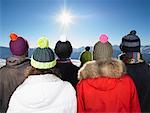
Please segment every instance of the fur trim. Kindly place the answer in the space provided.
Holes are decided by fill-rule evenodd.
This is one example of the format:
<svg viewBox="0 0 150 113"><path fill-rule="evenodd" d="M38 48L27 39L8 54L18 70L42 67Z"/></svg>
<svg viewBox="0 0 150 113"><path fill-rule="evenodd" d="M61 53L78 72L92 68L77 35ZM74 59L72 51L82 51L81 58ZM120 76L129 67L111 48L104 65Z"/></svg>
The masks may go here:
<svg viewBox="0 0 150 113"><path fill-rule="evenodd" d="M112 59L109 61L105 61L101 60L95 61L90 61L84 64L82 68L79 70L78 74L78 78L79 80L89 78L105 77L114 78L118 78L122 76L126 73L126 68L124 64L121 60L116 59Z"/></svg>

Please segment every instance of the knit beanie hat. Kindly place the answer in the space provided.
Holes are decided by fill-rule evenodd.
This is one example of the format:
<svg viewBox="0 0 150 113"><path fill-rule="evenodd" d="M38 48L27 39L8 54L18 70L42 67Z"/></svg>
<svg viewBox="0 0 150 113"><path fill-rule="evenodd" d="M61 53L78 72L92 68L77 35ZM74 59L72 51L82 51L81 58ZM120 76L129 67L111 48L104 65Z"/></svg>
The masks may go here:
<svg viewBox="0 0 150 113"><path fill-rule="evenodd" d="M33 53L33 55L31 57L31 65L34 67L38 69L48 69L53 68L56 64L56 62L55 58L54 53L49 47L49 43L47 38L43 37L39 39L38 42L38 46Z"/></svg>
<svg viewBox="0 0 150 113"><path fill-rule="evenodd" d="M134 30L133 29L130 33L122 38L122 44L121 42L120 47L121 51L126 52L140 52L140 38L136 35L136 31Z"/></svg>
<svg viewBox="0 0 150 113"><path fill-rule="evenodd" d="M64 39L66 40L62 39L64 40L60 40L56 43L55 48L56 49L54 49L56 54L60 59L69 58L71 56L72 50L72 45L71 44L68 40Z"/></svg>
<svg viewBox="0 0 150 113"><path fill-rule="evenodd" d="M13 55L20 56L24 55L28 50L29 46L27 40L26 40L23 38L18 36L14 33L11 33L10 36L11 42L10 40L9 47L10 45L10 50Z"/></svg>
<svg viewBox="0 0 150 113"><path fill-rule="evenodd" d="M96 60L110 60L113 54L113 50L112 46L108 41L108 36L106 34L102 34L100 37L100 41L97 42L94 46L93 55L93 59Z"/></svg>

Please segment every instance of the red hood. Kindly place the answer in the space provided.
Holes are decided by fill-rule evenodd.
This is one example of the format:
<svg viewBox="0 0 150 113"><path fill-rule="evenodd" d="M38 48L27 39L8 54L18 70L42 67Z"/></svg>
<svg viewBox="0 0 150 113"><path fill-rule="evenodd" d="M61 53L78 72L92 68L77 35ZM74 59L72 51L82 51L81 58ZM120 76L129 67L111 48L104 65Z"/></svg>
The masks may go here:
<svg viewBox="0 0 150 113"><path fill-rule="evenodd" d="M86 79L86 85L87 85L94 88L98 90L104 91L111 90L114 88L115 88L115 87L120 80L122 78L111 78L101 77L97 77L99 78L94 78Z"/></svg>

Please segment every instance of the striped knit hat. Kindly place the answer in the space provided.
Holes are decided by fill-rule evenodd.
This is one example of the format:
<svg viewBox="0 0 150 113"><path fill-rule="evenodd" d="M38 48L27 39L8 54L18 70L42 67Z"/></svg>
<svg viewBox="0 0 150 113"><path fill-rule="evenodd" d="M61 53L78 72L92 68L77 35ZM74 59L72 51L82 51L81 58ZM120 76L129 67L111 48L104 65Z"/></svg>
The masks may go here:
<svg viewBox="0 0 150 113"><path fill-rule="evenodd" d="M113 54L113 50L112 46L108 41L108 36L106 34L102 34L100 37L100 41L97 42L94 46L93 55L93 59L96 60L111 60Z"/></svg>
<svg viewBox="0 0 150 113"><path fill-rule="evenodd" d="M140 52L140 38L136 35L136 31L134 30L133 29L130 33L122 38L122 44L121 42L120 47L121 51L126 52Z"/></svg>
<svg viewBox="0 0 150 113"><path fill-rule="evenodd" d="M39 69L48 69L53 68L56 64L55 56L53 51L49 48L49 43L47 38L43 37L39 39L38 42L38 49L37 47L33 53L32 57L31 58L31 65L36 68Z"/></svg>

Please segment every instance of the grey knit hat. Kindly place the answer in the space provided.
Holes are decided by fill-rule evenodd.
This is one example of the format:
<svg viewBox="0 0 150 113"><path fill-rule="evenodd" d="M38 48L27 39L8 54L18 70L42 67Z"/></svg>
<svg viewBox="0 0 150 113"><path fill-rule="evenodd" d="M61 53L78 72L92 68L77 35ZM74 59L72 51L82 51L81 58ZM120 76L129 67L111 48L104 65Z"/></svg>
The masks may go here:
<svg viewBox="0 0 150 113"><path fill-rule="evenodd" d="M140 52L140 38L136 35L136 31L134 30L133 29L130 33L122 38L122 43L121 41L120 47L121 51L126 52Z"/></svg>
<svg viewBox="0 0 150 113"><path fill-rule="evenodd" d="M47 38L43 37L39 39L38 42L38 49L37 47L33 53L33 54L31 58L31 65L36 68L39 69L48 69L53 68L56 64L56 62L54 53L51 49L50 47L49 49L49 43Z"/></svg>
<svg viewBox="0 0 150 113"><path fill-rule="evenodd" d="M108 41L108 36L106 34L102 34L100 37L100 41L97 42L94 46L93 55L93 59L96 60L110 60L113 54L113 50L112 46Z"/></svg>

